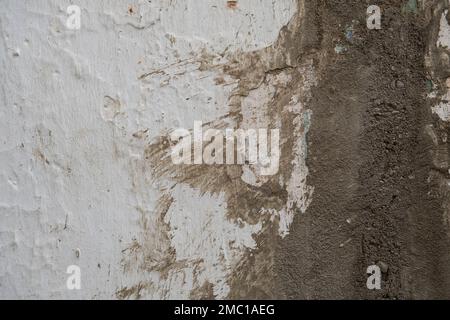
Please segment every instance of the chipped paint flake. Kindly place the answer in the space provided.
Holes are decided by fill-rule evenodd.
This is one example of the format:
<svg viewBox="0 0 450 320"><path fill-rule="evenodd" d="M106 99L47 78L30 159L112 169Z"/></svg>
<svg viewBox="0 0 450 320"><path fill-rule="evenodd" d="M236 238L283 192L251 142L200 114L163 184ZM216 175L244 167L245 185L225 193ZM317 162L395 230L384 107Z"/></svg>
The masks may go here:
<svg viewBox="0 0 450 320"><path fill-rule="evenodd" d="M450 26L448 22L446 17L448 13L448 10L446 10L442 13L440 23L440 28L438 37L437 46L438 46L450 49Z"/></svg>

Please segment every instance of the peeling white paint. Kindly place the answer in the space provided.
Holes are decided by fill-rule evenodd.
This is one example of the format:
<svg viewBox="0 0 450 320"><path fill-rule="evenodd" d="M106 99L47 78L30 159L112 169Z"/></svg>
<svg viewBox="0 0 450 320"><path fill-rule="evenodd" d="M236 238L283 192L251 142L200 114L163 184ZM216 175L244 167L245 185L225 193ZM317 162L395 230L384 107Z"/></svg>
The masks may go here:
<svg viewBox="0 0 450 320"><path fill-rule="evenodd" d="M294 219L297 206L303 214L311 202L314 188L306 183L306 179L309 171L306 165L307 151L307 144L306 137L309 130L311 119L311 110L306 109L304 105L300 102L300 96L294 96L287 107L289 111L295 115L293 120L294 126L295 144L293 148L294 159L292 160L293 168L289 179L286 183L286 189L288 193L287 206L275 214L279 216L279 233L282 238L289 234L290 227ZM311 97L311 88L317 84L315 72L311 61L301 68L301 72L304 76L304 80L301 94L307 102Z"/></svg>
<svg viewBox="0 0 450 320"><path fill-rule="evenodd" d="M311 119L311 115L312 111L307 109L299 102L296 96L291 101L289 106L295 117L293 121L295 125L296 144L294 146L294 150L293 171L287 185L288 196L287 209L289 216L286 220L288 228L293 220L293 214L294 206L297 205L302 213L305 212L311 201L311 196L313 192L313 187L307 185L306 180L309 171L306 165L307 149L307 145L306 136L309 130ZM316 76L311 62L302 68L302 72L304 75L303 94L306 99L311 99L311 94L310 90L317 84Z"/></svg>
<svg viewBox="0 0 450 320"><path fill-rule="evenodd" d="M448 102L442 102L437 105L433 107L432 108L433 113L437 114L442 121L450 121L450 103ZM447 99L450 99L450 93L447 93ZM448 101L450 100L445 100Z"/></svg>
<svg viewBox="0 0 450 320"><path fill-rule="evenodd" d="M448 10L445 10L442 14L440 22L440 27L437 44L438 47L450 48L450 26L447 21L446 17L448 13Z"/></svg>
<svg viewBox="0 0 450 320"><path fill-rule="evenodd" d="M449 25L446 17L448 13L448 10L445 10L441 16L440 23L440 27L438 37L437 46L445 48L450 50L450 25ZM450 90L441 98L442 102L438 103L436 106L432 107L432 112L438 115L441 120L446 121L450 121ZM431 98L435 97L437 93L433 92L428 96ZM448 79L446 85L448 86Z"/></svg>

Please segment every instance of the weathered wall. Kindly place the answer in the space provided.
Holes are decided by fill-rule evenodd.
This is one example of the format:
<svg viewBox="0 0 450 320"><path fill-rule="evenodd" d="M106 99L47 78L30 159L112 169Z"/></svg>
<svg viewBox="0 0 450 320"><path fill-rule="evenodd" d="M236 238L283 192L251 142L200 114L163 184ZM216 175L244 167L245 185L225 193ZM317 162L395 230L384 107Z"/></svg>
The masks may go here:
<svg viewBox="0 0 450 320"><path fill-rule="evenodd" d="M145 157L146 144L166 130L180 127L191 128L195 119L209 122L229 113L228 101L239 82L221 71L228 55L264 48L276 41L280 28L287 24L297 10L295 0L270 2L254 0L239 3L239 9L228 8L226 1L28 1L3 1L0 15L2 84L1 113L0 246L0 296L4 298L110 298L127 296L142 284L146 289L142 294L145 298L188 298L194 289L210 285L216 297L226 297L229 291L226 281L245 250L257 246L252 236L261 231L261 223L227 219L225 199L221 193L207 194L181 183L170 191L163 191L174 182L152 179ZM73 264L81 266L83 290L66 290L66 267ZM81 9L81 30L66 29L66 7L76 3ZM260 104L270 92L258 92L248 106ZM166 210L163 218L159 210Z"/></svg>
<svg viewBox="0 0 450 320"><path fill-rule="evenodd" d="M449 293L448 189L449 52L450 33L444 10L448 1L421 2L396 0L389 4L357 1L237 0L104 1L2 0L0 15L1 108L0 122L0 298L144 298L163 299L186 298L367 298L442 297ZM180 127L190 129L201 119L205 128L278 128L281 132L281 156L279 170L274 176L264 176L254 165L176 166L170 161L169 131ZM386 266L382 291L374 293L365 288L366 266L376 263ZM367 6L378 3L383 9L383 30L367 30L365 23ZM81 267L82 290L68 290L66 269L70 264ZM73 3L81 8L81 29L68 30L66 8Z"/></svg>

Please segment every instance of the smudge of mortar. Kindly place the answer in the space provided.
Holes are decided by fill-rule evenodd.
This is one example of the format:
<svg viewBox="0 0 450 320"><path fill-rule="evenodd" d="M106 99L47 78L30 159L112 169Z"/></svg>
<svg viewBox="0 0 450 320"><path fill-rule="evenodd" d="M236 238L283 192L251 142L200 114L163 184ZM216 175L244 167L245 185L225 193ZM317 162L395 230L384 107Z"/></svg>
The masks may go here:
<svg viewBox="0 0 450 320"><path fill-rule="evenodd" d="M228 0L227 3L227 7L231 9L236 9L238 4L238 1L234 0Z"/></svg>
<svg viewBox="0 0 450 320"><path fill-rule="evenodd" d="M142 291L148 286L144 283L141 282L136 285L132 287L124 287L119 290L115 293L117 298L122 300L129 299L134 299L139 300L142 296Z"/></svg>
<svg viewBox="0 0 450 320"><path fill-rule="evenodd" d="M153 179L174 181L172 187L165 188L166 196L170 196L170 192L178 183L200 191L200 195L220 195L225 197L227 219L238 225L241 221L250 226L262 225L261 229L253 235L257 245L243 250L237 263L231 266L224 281L230 286L231 290L226 297L231 298L267 298L273 296L273 256L277 237L287 235L295 215L305 211L311 200L313 188L307 185L306 180L308 173L305 160L307 155L306 136L310 125L311 111L306 108L310 97L310 91L316 84L314 61L311 56L318 41L299 32L304 26L304 2L300 1L298 13L287 26L283 28L275 44L265 49L248 53L239 52L225 55L228 63L218 65L214 63L214 56L204 51L201 55L199 70L216 70L229 77L235 78L238 84L229 99L230 111L224 117L205 124L203 129L212 128L216 129L235 128L243 129L265 127L271 129L280 128L280 141L281 155L279 172L273 176L259 176L257 168L247 165L173 165L170 156L171 147L173 143L169 138L170 132L165 133L150 143L145 151L146 166ZM124 253L130 255L124 265L127 269L139 259L139 267L147 271L176 269L176 263L165 239L165 249L169 254L170 259L163 259L163 264L153 264L144 257L151 257L151 244L146 247L140 242L134 244ZM215 285L204 282L195 284L191 293L192 297L210 297ZM164 226L158 225L163 230L160 235L168 233ZM245 174L253 176L253 181L246 180ZM146 73L140 80L152 75ZM125 291L129 297L130 291Z"/></svg>
<svg viewBox="0 0 450 320"><path fill-rule="evenodd" d="M199 287L198 287L191 291L189 299L194 300L211 300L215 298L214 293L213 284L207 281L205 281L203 285Z"/></svg>
<svg viewBox="0 0 450 320"><path fill-rule="evenodd" d="M127 248L122 251L125 255L122 260L122 267L125 272L130 272L132 268L137 268L137 271L156 271L160 273L162 278L166 278L168 270L175 262L175 253L173 249L170 245L170 240L168 237L169 227L164 221L165 216L174 200L169 194L163 194L159 199L154 213L147 212L139 208L137 208L141 215L139 222L142 230L139 240L137 239Z"/></svg>

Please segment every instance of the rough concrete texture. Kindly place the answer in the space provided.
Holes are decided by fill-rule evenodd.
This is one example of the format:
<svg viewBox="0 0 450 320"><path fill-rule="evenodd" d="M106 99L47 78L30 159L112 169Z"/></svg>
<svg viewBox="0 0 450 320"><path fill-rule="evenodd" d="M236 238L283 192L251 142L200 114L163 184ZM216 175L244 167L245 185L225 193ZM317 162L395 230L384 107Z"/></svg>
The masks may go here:
<svg viewBox="0 0 450 320"><path fill-rule="evenodd" d="M268 298L291 299L367 299L450 298L450 175L449 166L450 34L448 1L260 0L57 1L53 0L25 1L1 0L0 23L1 102L0 115L0 298L129 299L264 299ZM280 164L276 175L263 175L256 164L176 165L171 160L171 133L178 128L193 129L194 121L203 121L203 129L236 129L269 128L280 130ZM379 5L382 13L382 29L370 31L365 24L369 5ZM376 263L382 271L382 289L368 291L366 268ZM81 290L68 290L66 269L73 264L81 269ZM74 4L81 8L81 29L67 29L67 6Z"/></svg>

